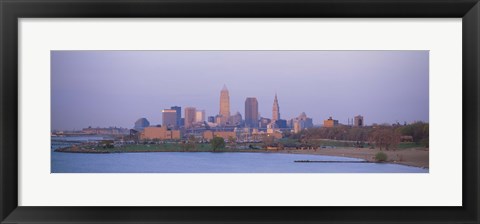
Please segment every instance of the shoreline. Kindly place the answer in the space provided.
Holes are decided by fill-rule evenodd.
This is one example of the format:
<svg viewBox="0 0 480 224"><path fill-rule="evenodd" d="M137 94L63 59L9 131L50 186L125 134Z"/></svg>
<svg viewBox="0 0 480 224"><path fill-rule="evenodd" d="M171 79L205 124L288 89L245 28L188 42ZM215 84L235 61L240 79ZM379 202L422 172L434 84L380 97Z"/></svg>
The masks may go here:
<svg viewBox="0 0 480 224"><path fill-rule="evenodd" d="M393 150L388 151L384 150L381 151L388 155L388 160L382 163L396 164L420 168L429 169L429 151L416 148L410 149L405 149L393 151ZM277 152L286 151L282 153L295 154L301 154L316 155L331 156L351 158L362 159L369 162L376 162L374 158L376 153L381 150L376 149L354 148L336 148L334 149L306 150L280 150ZM404 160L400 158L406 157L411 160ZM412 159L411 157L417 157L416 159Z"/></svg>
<svg viewBox="0 0 480 224"><path fill-rule="evenodd" d="M377 153L381 151L377 149L359 148L329 148L313 149L295 150L291 149L277 150L255 149L222 149L217 151L205 150L127 150L119 150L111 149L99 150L81 149L69 147L65 147L54 150L55 152L70 153L108 154L109 153L138 153L161 152L200 152L223 153L231 152L232 153L272 153L295 154L315 155L330 156L351 158L362 159L369 162L376 162L375 157L376 152ZM426 169L429 169L429 150L422 148L411 148L407 149L389 150L390 151L382 150L388 157L387 161L381 163L397 164Z"/></svg>

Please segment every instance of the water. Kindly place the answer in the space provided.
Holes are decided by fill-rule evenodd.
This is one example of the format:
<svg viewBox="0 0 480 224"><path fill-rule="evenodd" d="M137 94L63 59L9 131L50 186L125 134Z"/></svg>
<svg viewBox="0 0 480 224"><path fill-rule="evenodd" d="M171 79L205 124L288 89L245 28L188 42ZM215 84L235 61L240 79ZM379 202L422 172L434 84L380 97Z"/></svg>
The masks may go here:
<svg viewBox="0 0 480 224"><path fill-rule="evenodd" d="M272 153L221 153L199 152L164 152L130 153L91 154L83 153L66 153L54 152L54 148L64 147L72 142L89 141L103 139L100 137L52 137L52 152L51 169L52 173L428 173L428 169L419 168L394 164L360 163L295 163L294 160L319 160L352 161L363 161L360 159L328 156Z"/></svg>

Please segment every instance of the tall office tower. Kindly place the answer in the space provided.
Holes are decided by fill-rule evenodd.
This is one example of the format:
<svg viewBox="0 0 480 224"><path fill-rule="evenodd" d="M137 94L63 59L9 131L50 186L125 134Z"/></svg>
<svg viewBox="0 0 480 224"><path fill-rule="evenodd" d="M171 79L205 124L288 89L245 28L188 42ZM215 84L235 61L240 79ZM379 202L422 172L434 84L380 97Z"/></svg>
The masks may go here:
<svg viewBox="0 0 480 224"><path fill-rule="evenodd" d="M176 128L178 127L177 116L177 111L173 109L165 109L163 110L162 111L162 126L169 128Z"/></svg>
<svg viewBox="0 0 480 224"><path fill-rule="evenodd" d="M256 98L252 97L248 97L245 102L245 124L247 127L256 128L258 127L258 102Z"/></svg>
<svg viewBox="0 0 480 224"><path fill-rule="evenodd" d="M354 119L354 126L357 127L363 127L364 125L364 120L363 116L359 115L357 116L355 116Z"/></svg>
<svg viewBox="0 0 480 224"><path fill-rule="evenodd" d="M219 114L221 115L221 123L222 125L225 124L228 120L230 116L230 107L229 92L225 85L224 85L221 91L220 98L220 110Z"/></svg>
<svg viewBox="0 0 480 224"><path fill-rule="evenodd" d="M185 115L184 116L184 127L187 128L187 129L192 127L194 122L195 122L196 114L196 108L194 107L186 107L184 110Z"/></svg>
<svg viewBox="0 0 480 224"><path fill-rule="evenodd" d="M177 127L180 127L182 125L181 122L181 107L177 106L172 106L170 109L176 110L177 122Z"/></svg>
<svg viewBox="0 0 480 224"><path fill-rule="evenodd" d="M197 110L196 113L195 121L198 122L204 122L205 120L205 110Z"/></svg>
<svg viewBox="0 0 480 224"><path fill-rule="evenodd" d="M277 94L275 94L275 96L272 112L272 122L274 122L280 120L280 112L277 96Z"/></svg>

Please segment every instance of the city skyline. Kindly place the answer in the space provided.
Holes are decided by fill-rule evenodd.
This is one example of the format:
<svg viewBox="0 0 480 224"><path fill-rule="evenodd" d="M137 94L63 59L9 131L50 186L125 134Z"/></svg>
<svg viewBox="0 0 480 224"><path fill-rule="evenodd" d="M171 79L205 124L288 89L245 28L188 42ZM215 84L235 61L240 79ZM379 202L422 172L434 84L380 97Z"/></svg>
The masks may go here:
<svg viewBox="0 0 480 224"><path fill-rule="evenodd" d="M52 129L65 130L79 129L90 126L108 127L113 126L131 128L137 119L143 117L148 119L152 125L162 124L162 111L177 105L183 108L192 107L205 111L206 116L214 116L222 112L222 108L219 104L219 87L226 85L229 90L229 100L223 104L229 104L229 110L224 109L223 113L234 114L239 111L246 119L245 108L247 98L252 97L258 101L258 110L261 117L272 118L272 102L275 108L274 98L282 106L280 111L281 119L291 120L304 112L318 125L331 116L343 123L359 114L365 116L365 124L423 121L428 122L428 51L248 51L73 51L52 51ZM184 64L193 65L195 73L178 65L181 55L188 58ZM247 67L250 72L242 76L233 75L238 72L245 71ZM152 85L153 80L160 81L158 86ZM106 107L106 111L96 109ZM213 76L207 72L215 72Z"/></svg>

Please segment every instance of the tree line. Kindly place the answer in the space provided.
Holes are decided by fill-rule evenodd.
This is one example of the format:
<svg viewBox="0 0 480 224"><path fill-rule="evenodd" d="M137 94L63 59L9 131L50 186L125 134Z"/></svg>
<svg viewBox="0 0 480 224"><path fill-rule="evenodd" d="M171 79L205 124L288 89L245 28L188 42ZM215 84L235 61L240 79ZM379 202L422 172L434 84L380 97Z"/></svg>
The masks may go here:
<svg viewBox="0 0 480 224"><path fill-rule="evenodd" d="M420 146L429 147L429 124L424 122L417 122L407 125L380 125L361 127L354 127L342 125L328 128L326 127L312 128L303 130L299 133L293 134L286 133L287 137L300 140L319 139L327 139L345 141L353 141L363 145L366 143L378 148L387 150L391 149L395 149L402 140L410 141Z"/></svg>

